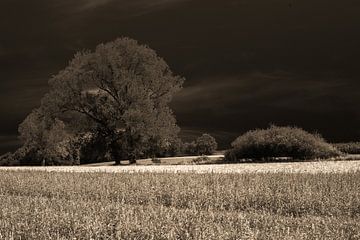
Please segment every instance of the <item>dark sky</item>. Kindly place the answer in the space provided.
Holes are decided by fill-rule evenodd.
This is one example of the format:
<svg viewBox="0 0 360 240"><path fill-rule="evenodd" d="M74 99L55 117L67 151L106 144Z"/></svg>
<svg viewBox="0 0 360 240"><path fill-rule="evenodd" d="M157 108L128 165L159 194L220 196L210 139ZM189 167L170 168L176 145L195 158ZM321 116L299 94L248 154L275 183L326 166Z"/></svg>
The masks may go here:
<svg viewBox="0 0 360 240"><path fill-rule="evenodd" d="M238 135L248 130L267 126L271 123L282 125L295 125L310 131L317 131L330 141L341 141L360 140L360 76L359 72L360 54L360 1L355 0L128 0L0 0L0 153L14 149L18 143L16 136L17 126L32 109L39 105L39 101L46 90L49 77L65 67L76 51L93 48L99 43L113 40L121 36L128 36L148 45L167 61L173 71L187 79L184 88L175 98L172 104L184 137L188 139L204 132L213 133L224 148Z"/></svg>

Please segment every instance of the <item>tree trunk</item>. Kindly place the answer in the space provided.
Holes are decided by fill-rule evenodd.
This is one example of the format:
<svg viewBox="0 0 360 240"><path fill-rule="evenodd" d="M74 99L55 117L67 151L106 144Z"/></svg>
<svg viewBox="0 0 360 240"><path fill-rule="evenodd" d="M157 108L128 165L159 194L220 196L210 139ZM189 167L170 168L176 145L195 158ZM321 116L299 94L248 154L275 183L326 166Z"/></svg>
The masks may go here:
<svg viewBox="0 0 360 240"><path fill-rule="evenodd" d="M121 160L121 147L118 143L117 141L112 141L109 146L110 150L109 149L111 157L115 162L116 165L119 165Z"/></svg>

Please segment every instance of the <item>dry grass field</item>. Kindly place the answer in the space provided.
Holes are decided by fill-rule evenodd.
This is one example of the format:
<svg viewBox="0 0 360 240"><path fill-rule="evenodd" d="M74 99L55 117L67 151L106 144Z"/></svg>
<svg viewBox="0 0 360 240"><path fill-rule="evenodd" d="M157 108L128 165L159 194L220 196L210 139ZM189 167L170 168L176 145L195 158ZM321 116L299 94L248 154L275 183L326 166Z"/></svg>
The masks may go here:
<svg viewBox="0 0 360 240"><path fill-rule="evenodd" d="M34 171L0 171L0 239L360 239L360 171L351 172L315 173L253 173L234 174L208 173L123 173L81 173Z"/></svg>
<svg viewBox="0 0 360 240"><path fill-rule="evenodd" d="M57 172L107 172L112 173L135 172L156 172L160 173L164 172L171 173L249 173L274 173L278 172L291 173L324 173L360 171L360 160L354 160L350 161L324 161L302 162L290 162L268 163L252 163L230 164L205 164L197 165L193 164L183 165L149 165L146 163L141 163L137 165L127 165L113 166L112 163L104 163L100 165L99 164L82 166L58 166L36 167L0 167L0 170L23 170Z"/></svg>

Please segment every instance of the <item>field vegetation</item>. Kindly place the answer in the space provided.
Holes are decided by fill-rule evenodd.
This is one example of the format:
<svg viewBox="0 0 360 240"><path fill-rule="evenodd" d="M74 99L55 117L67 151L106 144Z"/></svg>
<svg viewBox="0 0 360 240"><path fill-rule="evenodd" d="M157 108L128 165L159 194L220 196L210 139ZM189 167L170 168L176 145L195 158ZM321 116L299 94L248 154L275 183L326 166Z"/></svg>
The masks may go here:
<svg viewBox="0 0 360 240"><path fill-rule="evenodd" d="M187 173L179 174L157 173L70 173L22 171L2 171L0 177L0 238L5 239L360 239L360 172L311 174L307 173L294 173L202 174Z"/></svg>

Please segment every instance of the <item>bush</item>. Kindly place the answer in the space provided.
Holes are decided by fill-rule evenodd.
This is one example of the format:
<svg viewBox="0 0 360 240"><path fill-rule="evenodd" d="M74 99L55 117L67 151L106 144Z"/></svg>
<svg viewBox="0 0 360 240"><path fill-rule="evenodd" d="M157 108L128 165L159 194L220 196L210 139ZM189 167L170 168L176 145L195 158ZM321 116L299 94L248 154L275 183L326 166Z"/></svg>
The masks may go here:
<svg viewBox="0 0 360 240"><path fill-rule="evenodd" d="M170 141L165 143L167 144L155 146L155 148L148 154L144 157L172 157L179 156L183 155L183 144L180 138L175 138Z"/></svg>
<svg viewBox="0 0 360 240"><path fill-rule="evenodd" d="M215 139L215 138L208 134L203 134L203 135L196 139L195 143L198 156L199 155L209 155L213 153L217 148L217 143Z"/></svg>
<svg viewBox="0 0 360 240"><path fill-rule="evenodd" d="M347 154L360 154L360 142L351 142L347 143L337 143L333 145L340 151Z"/></svg>
<svg viewBox="0 0 360 240"><path fill-rule="evenodd" d="M30 148L26 146L22 146L13 153L7 153L1 156L0 159L0 166L13 166L26 165L30 166L41 165L41 157L39 157L39 152L32 148Z"/></svg>
<svg viewBox="0 0 360 240"><path fill-rule="evenodd" d="M8 153L0 157L0 165L5 166L23 165L24 166L37 166L44 165L48 166L55 165L80 165L80 157L84 161L88 161L89 157L89 151L87 151L90 147L88 146L91 139L89 140L85 139L85 137L81 136L80 137L70 138L64 139L61 141L53 143L52 145L48 144L46 148L37 148L33 145L24 145L18 149L13 153ZM99 146L91 145L96 150Z"/></svg>
<svg viewBox="0 0 360 240"><path fill-rule="evenodd" d="M157 164L161 164L161 159L157 158L158 157L154 157L151 159L152 163Z"/></svg>
<svg viewBox="0 0 360 240"><path fill-rule="evenodd" d="M217 148L217 143L214 137L213 137L209 134L203 134L195 140L190 143L184 143L183 148L185 154L196 155L209 155L213 153Z"/></svg>
<svg viewBox="0 0 360 240"><path fill-rule="evenodd" d="M0 166L14 166L19 165L19 162L14 159L14 154L9 152L5 154L0 156Z"/></svg>
<svg viewBox="0 0 360 240"><path fill-rule="evenodd" d="M250 131L239 137L232 143L232 149L225 153L225 160L232 162L247 161L247 159L269 161L279 158L306 159L330 158L331 157L339 156L340 152L336 148L329 144L318 134L311 134L299 128L293 127L283 127L271 126L270 128Z"/></svg>
<svg viewBox="0 0 360 240"><path fill-rule="evenodd" d="M192 162L195 164L205 164L210 162L210 158L206 156L200 156L194 159L193 160Z"/></svg>
<svg viewBox="0 0 360 240"><path fill-rule="evenodd" d="M196 152L196 146L195 141L193 141L189 143L184 143L183 146L183 151L185 155L194 155L198 154Z"/></svg>

